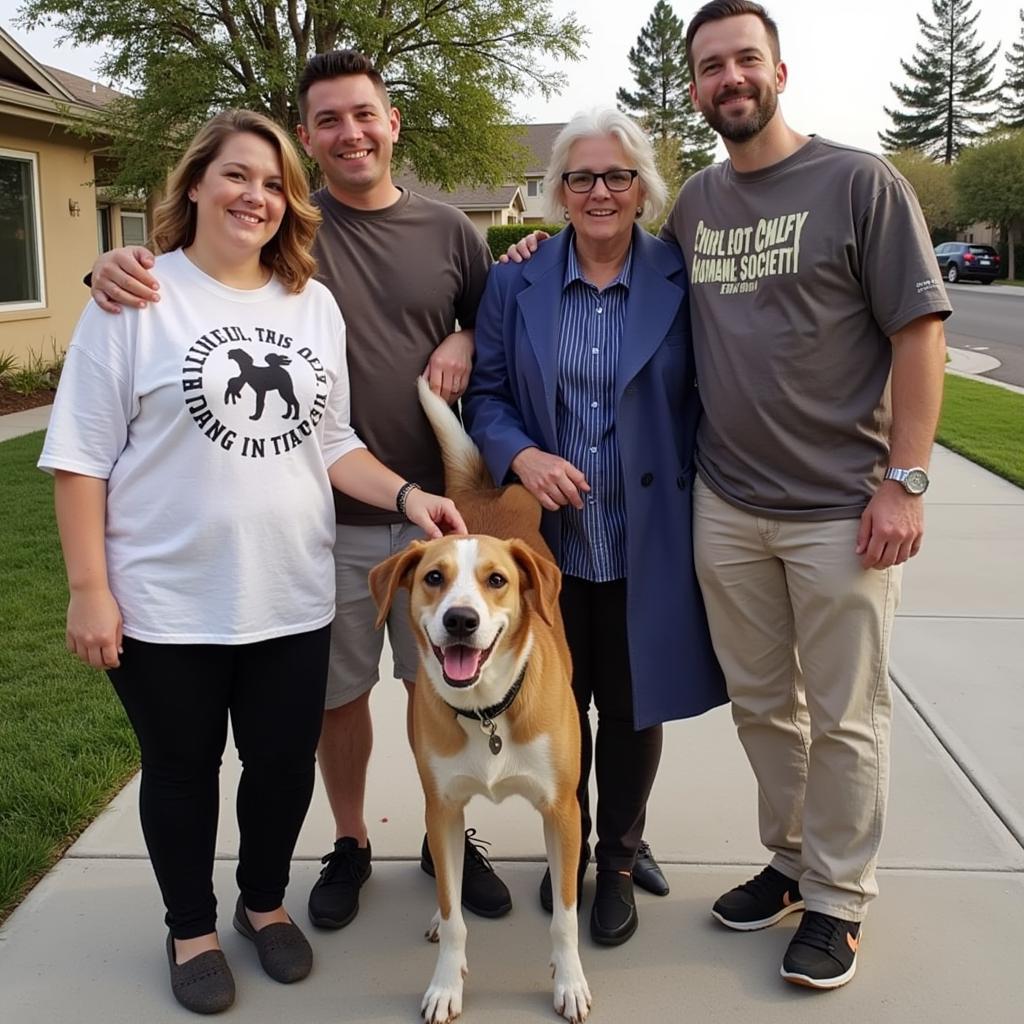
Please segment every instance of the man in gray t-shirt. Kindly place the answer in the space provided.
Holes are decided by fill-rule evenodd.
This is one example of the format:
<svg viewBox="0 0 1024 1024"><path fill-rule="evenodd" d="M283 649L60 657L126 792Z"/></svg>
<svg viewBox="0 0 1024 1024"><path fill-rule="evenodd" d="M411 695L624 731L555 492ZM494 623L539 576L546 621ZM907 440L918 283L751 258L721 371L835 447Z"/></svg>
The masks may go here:
<svg viewBox="0 0 1024 1024"><path fill-rule="evenodd" d="M878 157L791 130L776 103L787 82L775 25L760 6L741 0L715 0L696 13L687 33L692 99L723 139L730 158L687 181L663 232L682 247L690 274L695 353L705 414L698 438L698 483L694 497L695 554L714 645L725 672L739 735L758 780L760 831L772 861L756 878L721 896L711 911L721 923L743 932L769 926L796 909L806 911L783 959L782 976L814 988L834 988L852 979L866 906L876 893L875 866L886 807L891 709L887 670L888 644L899 591L901 564L918 551L923 531L922 490L941 401L944 355L942 320L951 312L914 193L892 166Z"/></svg>

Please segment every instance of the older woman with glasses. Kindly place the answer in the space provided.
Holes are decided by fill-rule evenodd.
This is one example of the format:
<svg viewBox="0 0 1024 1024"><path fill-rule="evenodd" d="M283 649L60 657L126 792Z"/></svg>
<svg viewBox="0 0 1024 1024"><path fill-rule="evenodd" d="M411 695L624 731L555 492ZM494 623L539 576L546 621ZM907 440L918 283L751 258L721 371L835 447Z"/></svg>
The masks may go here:
<svg viewBox="0 0 1024 1024"><path fill-rule="evenodd" d="M631 874L642 837L647 801L660 760L663 721L697 715L726 700L694 572L690 527L695 427L700 413L691 347L685 268L679 251L638 226L642 217L655 218L664 205L667 191L655 168L651 145L632 120L612 108L577 115L558 135L544 184L551 217L564 216L570 226L542 247L528 263L496 265L491 273L476 323L476 365L464 403L465 421L497 481L519 480L545 508L543 530L564 574L561 603L573 664L573 683L584 742L578 795L583 825L578 880L580 887L588 860L591 823L587 786L593 760L597 778L597 889L589 926L596 942L613 945L627 941L638 925ZM551 910L550 877L541 885L541 902ZM593 700L599 724L592 741L588 712Z"/></svg>

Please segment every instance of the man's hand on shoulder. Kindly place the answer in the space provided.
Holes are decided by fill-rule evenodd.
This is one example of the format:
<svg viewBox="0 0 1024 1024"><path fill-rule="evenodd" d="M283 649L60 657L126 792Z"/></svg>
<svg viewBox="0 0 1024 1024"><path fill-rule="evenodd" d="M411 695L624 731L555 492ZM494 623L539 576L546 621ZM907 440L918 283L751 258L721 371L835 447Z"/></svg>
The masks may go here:
<svg viewBox="0 0 1024 1024"><path fill-rule="evenodd" d="M473 329L464 329L450 334L438 344L431 356L423 372L433 392L439 395L446 403L451 404L465 392L470 376L475 348L475 335Z"/></svg>
<svg viewBox="0 0 1024 1024"><path fill-rule="evenodd" d="M552 237L547 233L539 230L526 235L517 242L510 245L506 253L499 257L499 262L504 263L512 262L517 263L528 261L537 250L539 243Z"/></svg>
<svg viewBox="0 0 1024 1024"><path fill-rule="evenodd" d="M882 569L901 564L917 554L922 544L924 529L924 504L921 495L910 495L898 482L886 481L881 484L862 515L855 551L865 569Z"/></svg>
<svg viewBox="0 0 1024 1024"><path fill-rule="evenodd" d="M123 304L143 309L148 302L159 302L159 282L148 272L155 264L154 254L142 246L132 246L112 250L100 255L92 266L91 293L93 299L100 308L109 313L119 313Z"/></svg>

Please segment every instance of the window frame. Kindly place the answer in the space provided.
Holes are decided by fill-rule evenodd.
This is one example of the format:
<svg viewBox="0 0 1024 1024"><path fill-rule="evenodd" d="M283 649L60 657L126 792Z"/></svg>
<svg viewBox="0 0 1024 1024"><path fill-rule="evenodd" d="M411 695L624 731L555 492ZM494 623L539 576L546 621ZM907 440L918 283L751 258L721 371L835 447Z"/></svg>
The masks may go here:
<svg viewBox="0 0 1024 1024"><path fill-rule="evenodd" d="M31 167L33 195L33 215L36 243L36 269L40 298L26 301L15 301L5 302L0 299L0 313L40 310L47 308L47 294L45 274L44 245L41 206L41 196L38 154L30 151L13 150L0 146L0 159L7 159L28 163Z"/></svg>
<svg viewBox="0 0 1024 1024"><path fill-rule="evenodd" d="M120 224L121 241L122 245L145 245L148 238L148 226L146 213L144 211L126 210L122 209L119 214ZM141 219L143 227L142 242L129 242L125 239L124 226L124 222L125 218L134 219Z"/></svg>
<svg viewBox="0 0 1024 1024"><path fill-rule="evenodd" d="M99 253L108 252L113 246L113 230L110 205L97 204L97 249ZM107 248L103 247L106 242Z"/></svg>

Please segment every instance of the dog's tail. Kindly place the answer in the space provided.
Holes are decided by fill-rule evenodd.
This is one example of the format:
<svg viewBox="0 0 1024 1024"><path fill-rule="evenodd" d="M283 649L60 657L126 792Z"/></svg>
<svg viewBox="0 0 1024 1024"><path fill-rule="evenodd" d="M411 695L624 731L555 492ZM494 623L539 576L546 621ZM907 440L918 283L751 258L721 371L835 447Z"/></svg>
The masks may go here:
<svg viewBox="0 0 1024 1024"><path fill-rule="evenodd" d="M462 492L492 489L495 485L479 450L466 432L453 411L441 397L432 392L426 379L421 377L416 381L420 403L439 442L445 471L445 491L450 495Z"/></svg>

